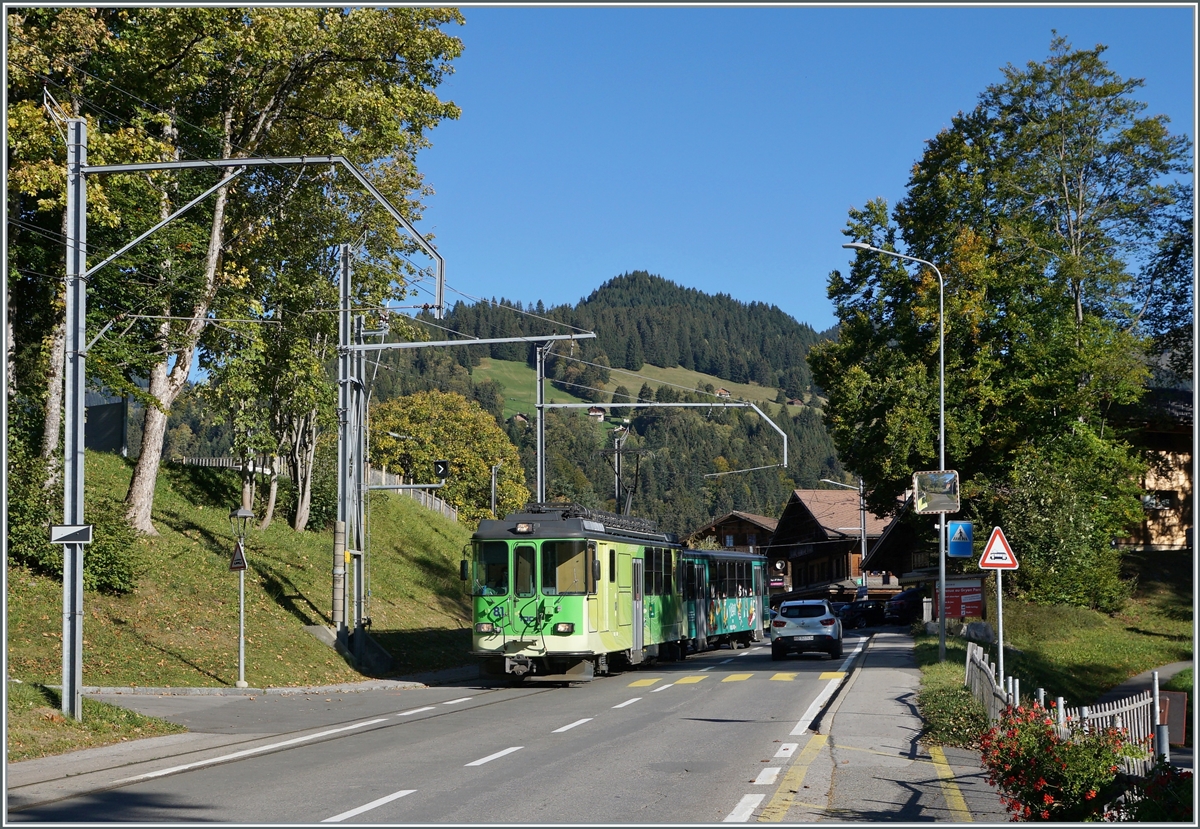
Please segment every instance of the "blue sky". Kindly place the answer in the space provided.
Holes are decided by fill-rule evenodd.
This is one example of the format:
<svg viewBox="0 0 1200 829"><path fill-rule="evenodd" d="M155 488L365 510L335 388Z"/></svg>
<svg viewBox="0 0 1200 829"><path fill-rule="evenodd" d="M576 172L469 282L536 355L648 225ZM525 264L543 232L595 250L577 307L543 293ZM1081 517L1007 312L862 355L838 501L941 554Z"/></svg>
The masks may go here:
<svg viewBox="0 0 1200 829"><path fill-rule="evenodd" d="M433 236L447 263L448 301L467 295L574 304L614 275L640 269L703 291L770 303L821 331L836 322L825 292L829 271L845 268L851 259L841 247L847 211L879 196L893 204L903 196L908 174L928 140L1002 77L1002 66L1045 60L1054 28L1079 49L1105 43L1108 66L1123 76L1146 80L1138 96L1153 114L1167 114L1175 132L1195 137L1195 9L1185 5L1063 6L461 7L467 24L450 28L466 46L439 94L462 107L462 117L439 125L417 161L434 191L418 229Z"/></svg>

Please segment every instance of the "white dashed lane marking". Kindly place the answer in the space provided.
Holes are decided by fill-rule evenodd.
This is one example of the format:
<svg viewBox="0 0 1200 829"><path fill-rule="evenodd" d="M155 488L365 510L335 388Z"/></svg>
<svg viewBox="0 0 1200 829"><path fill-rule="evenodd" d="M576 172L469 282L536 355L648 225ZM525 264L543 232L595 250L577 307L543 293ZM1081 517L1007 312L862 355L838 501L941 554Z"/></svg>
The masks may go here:
<svg viewBox="0 0 1200 829"><path fill-rule="evenodd" d="M522 749L523 746L511 747L475 761L465 764L466 767L479 766Z"/></svg>
<svg viewBox="0 0 1200 829"><path fill-rule="evenodd" d="M764 768L753 782L756 785L769 785L774 783L778 775L782 769L775 767L770 768Z"/></svg>
<svg viewBox="0 0 1200 829"><path fill-rule="evenodd" d="M552 733L561 733L572 729L578 726L591 721L594 718L584 718L562 727L554 730Z"/></svg>
<svg viewBox="0 0 1200 829"><path fill-rule="evenodd" d="M617 705L613 706L614 709L622 708L632 704L640 700L642 698L633 698Z"/></svg>
<svg viewBox="0 0 1200 829"><path fill-rule="evenodd" d="M396 716L401 717L432 710L434 710L434 706L426 706L418 708L403 712L398 713Z"/></svg>
<svg viewBox="0 0 1200 829"><path fill-rule="evenodd" d="M331 817L324 820L321 822L339 822L371 810L405 796L413 793L417 790L401 790L356 808Z"/></svg>
<svg viewBox="0 0 1200 829"><path fill-rule="evenodd" d="M745 822L749 820L755 810L765 797L765 794L743 796L733 811L725 818L723 822Z"/></svg>

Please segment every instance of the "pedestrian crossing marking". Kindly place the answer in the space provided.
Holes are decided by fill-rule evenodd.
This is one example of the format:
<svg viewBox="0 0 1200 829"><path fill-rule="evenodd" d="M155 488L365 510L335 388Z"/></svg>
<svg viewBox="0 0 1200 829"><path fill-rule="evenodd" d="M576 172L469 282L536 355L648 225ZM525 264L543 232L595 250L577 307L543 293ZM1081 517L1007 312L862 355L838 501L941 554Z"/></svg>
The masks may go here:
<svg viewBox="0 0 1200 829"><path fill-rule="evenodd" d="M966 542L971 540L967 535L965 528L962 524L959 524L950 541L955 542Z"/></svg>
<svg viewBox="0 0 1200 829"><path fill-rule="evenodd" d="M630 683L630 687L648 687L662 680L659 678L650 678L648 679L640 679Z"/></svg>
<svg viewBox="0 0 1200 829"><path fill-rule="evenodd" d="M788 681L793 681L798 674L794 672L780 672L782 673L777 673L770 677L771 680Z"/></svg>
<svg viewBox="0 0 1200 829"><path fill-rule="evenodd" d="M707 677L700 675L695 676L686 676L676 680L676 684L693 684L698 683Z"/></svg>
<svg viewBox="0 0 1200 829"><path fill-rule="evenodd" d="M723 679L722 682L726 682L743 681L751 678L754 674L746 673L741 674L732 674Z"/></svg>
<svg viewBox="0 0 1200 829"><path fill-rule="evenodd" d="M833 671L820 673L819 680L842 679L846 676L845 672Z"/></svg>

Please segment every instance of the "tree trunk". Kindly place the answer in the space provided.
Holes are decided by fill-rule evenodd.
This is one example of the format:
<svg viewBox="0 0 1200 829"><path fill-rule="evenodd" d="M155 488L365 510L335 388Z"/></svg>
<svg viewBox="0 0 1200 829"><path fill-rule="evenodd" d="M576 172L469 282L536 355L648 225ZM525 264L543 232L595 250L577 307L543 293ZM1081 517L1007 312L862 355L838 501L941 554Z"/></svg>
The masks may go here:
<svg viewBox="0 0 1200 829"><path fill-rule="evenodd" d="M47 393L44 411L44 423L41 456L46 462L46 478L43 483L44 489L51 490L62 483L62 459L60 454L64 414L63 409L65 389L65 336L66 322L64 309L63 315L55 325L51 335L49 361L47 376Z"/></svg>
<svg viewBox="0 0 1200 829"><path fill-rule="evenodd" d="M264 512L264 516L259 526L259 530L264 530L269 527L273 519L273 514L276 503L278 486L278 482L279 460L278 456L273 455L269 457L270 468L268 469L269 483L267 502Z"/></svg>
<svg viewBox="0 0 1200 829"><path fill-rule="evenodd" d="M315 464L316 430L317 413L313 411L300 420L296 432L296 437L291 454L292 466L292 477L296 494L296 507L292 527L296 532L306 529L311 510L313 468Z"/></svg>

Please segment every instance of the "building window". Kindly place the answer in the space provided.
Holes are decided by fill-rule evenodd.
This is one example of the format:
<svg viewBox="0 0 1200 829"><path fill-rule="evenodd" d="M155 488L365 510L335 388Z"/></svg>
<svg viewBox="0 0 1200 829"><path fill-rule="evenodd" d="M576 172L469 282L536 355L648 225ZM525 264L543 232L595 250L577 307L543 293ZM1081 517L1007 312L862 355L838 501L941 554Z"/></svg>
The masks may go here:
<svg viewBox="0 0 1200 829"><path fill-rule="evenodd" d="M727 534L725 537L725 547L730 548L734 547L734 534Z"/></svg>
<svg viewBox="0 0 1200 829"><path fill-rule="evenodd" d="M1142 502L1145 509L1149 511L1168 510L1173 507L1174 497L1175 492L1168 490L1157 490L1143 493L1142 498Z"/></svg>
<svg viewBox="0 0 1200 829"><path fill-rule="evenodd" d="M747 545L752 547L756 545L757 541L756 537L756 533L748 533L746 537L747 541Z"/></svg>

